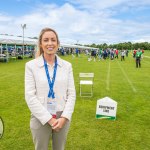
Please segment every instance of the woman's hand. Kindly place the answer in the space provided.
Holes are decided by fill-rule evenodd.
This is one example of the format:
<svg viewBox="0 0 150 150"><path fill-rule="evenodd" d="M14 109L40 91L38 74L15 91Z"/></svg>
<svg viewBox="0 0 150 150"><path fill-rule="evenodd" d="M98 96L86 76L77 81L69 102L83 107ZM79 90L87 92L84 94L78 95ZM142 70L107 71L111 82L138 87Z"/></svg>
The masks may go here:
<svg viewBox="0 0 150 150"><path fill-rule="evenodd" d="M57 119L53 118L51 118L48 122L49 125L52 126L54 125L52 124L56 124Z"/></svg>
<svg viewBox="0 0 150 150"><path fill-rule="evenodd" d="M69 120L66 118L62 117L58 119L52 124L52 129L57 132L61 130L60 129L64 127L65 123Z"/></svg>

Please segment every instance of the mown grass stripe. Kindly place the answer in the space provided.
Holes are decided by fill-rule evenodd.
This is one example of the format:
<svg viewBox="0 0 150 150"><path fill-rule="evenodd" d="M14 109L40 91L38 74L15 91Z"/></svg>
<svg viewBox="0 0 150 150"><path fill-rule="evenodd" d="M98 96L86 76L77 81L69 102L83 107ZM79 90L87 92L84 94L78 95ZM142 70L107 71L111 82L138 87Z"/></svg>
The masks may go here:
<svg viewBox="0 0 150 150"><path fill-rule="evenodd" d="M126 73L122 67L121 66L119 62L117 61L118 64L120 69L121 69L122 72L124 76L128 82L131 87L134 93L135 92L136 94L137 91L133 85L132 82L128 77Z"/></svg>
<svg viewBox="0 0 150 150"><path fill-rule="evenodd" d="M143 57L150 58L150 56L145 56Z"/></svg>

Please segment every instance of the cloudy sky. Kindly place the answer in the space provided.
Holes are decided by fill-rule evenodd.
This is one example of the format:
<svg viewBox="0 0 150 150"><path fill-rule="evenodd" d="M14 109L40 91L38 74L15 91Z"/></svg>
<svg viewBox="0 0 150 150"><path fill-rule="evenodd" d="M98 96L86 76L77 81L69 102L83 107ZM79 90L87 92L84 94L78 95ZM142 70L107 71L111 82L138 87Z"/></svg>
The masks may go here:
<svg viewBox="0 0 150 150"><path fill-rule="evenodd" d="M150 42L150 0L4 0L0 2L0 34L5 34L17 36L22 35L22 31L21 24L26 24L25 35L27 37L33 37L38 36L41 29L45 27L50 27L54 29L58 32L59 36L61 42L75 44L75 43L86 44L90 44L94 43L98 44L105 43L111 44L115 43L132 41L130 42L143 42L145 41Z"/></svg>

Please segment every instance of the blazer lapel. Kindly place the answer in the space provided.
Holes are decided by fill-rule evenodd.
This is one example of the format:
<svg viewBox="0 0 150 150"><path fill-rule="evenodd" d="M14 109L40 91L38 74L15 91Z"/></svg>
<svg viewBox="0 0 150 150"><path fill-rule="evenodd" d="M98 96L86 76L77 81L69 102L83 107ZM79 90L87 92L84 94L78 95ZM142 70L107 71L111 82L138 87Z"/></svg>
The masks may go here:
<svg viewBox="0 0 150 150"><path fill-rule="evenodd" d="M41 56L40 56L35 60L37 60L37 64L40 68L44 66L44 62L42 54Z"/></svg>

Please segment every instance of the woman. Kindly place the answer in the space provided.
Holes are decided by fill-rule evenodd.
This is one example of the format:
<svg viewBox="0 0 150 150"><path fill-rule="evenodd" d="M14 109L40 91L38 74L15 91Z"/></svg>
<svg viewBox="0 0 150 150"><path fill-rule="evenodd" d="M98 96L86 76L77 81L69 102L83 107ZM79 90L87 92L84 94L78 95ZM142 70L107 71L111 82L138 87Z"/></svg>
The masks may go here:
<svg viewBox="0 0 150 150"><path fill-rule="evenodd" d="M36 150L48 150L48 146L50 138L52 137L52 146L53 150L64 150L67 134L69 127L71 118L74 108L76 98L74 81L72 67L70 63L62 59L56 55L57 50L59 46L59 41L57 33L53 29L49 28L44 28L39 35L38 46L39 49L37 58L26 63L25 72L25 98L28 106L31 112L30 128L33 138L34 145Z"/></svg>

